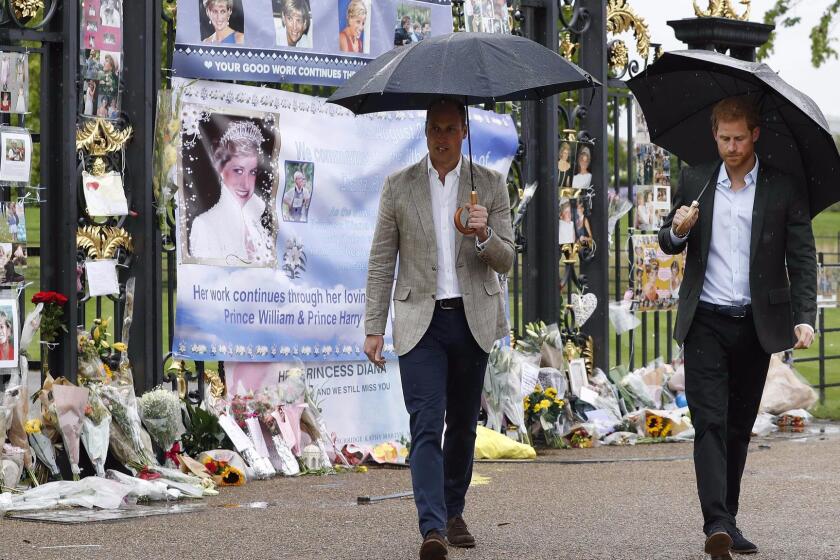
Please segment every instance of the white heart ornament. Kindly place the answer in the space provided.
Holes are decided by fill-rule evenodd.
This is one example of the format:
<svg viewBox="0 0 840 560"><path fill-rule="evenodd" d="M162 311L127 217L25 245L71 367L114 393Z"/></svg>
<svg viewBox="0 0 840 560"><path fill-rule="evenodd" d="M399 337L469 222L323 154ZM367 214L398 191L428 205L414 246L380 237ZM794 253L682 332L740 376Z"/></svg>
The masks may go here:
<svg viewBox="0 0 840 560"><path fill-rule="evenodd" d="M212 69L213 65L213 62L208 60L209 61L204 61L204 64L205 68L210 69Z"/></svg>
<svg viewBox="0 0 840 560"><path fill-rule="evenodd" d="M572 294L571 299L571 303L575 316L576 321L579 326L583 326L596 310L598 302L596 294L588 293L583 295L579 294Z"/></svg>

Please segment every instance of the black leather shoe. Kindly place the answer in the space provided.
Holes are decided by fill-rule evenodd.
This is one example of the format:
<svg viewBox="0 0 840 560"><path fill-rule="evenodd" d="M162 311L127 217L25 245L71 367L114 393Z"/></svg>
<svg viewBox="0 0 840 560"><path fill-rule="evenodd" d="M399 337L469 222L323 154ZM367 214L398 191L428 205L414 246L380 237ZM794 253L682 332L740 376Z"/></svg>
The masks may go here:
<svg viewBox="0 0 840 560"><path fill-rule="evenodd" d="M736 527L729 531L728 532L732 540L731 552L738 554L753 554L758 552L757 546L744 537L741 531Z"/></svg>
<svg viewBox="0 0 840 560"><path fill-rule="evenodd" d="M461 516L455 516L447 521L447 539L450 546L461 548L471 548L475 547L475 540L468 530L466 523Z"/></svg>
<svg viewBox="0 0 840 560"><path fill-rule="evenodd" d="M448 552L446 541L438 531L432 530L427 533L421 546L419 555L420 560L447 560Z"/></svg>
<svg viewBox="0 0 840 560"><path fill-rule="evenodd" d="M733 541L727 531L722 527L713 527L709 530L705 545L705 553L710 555L712 560L733 560L730 551Z"/></svg>

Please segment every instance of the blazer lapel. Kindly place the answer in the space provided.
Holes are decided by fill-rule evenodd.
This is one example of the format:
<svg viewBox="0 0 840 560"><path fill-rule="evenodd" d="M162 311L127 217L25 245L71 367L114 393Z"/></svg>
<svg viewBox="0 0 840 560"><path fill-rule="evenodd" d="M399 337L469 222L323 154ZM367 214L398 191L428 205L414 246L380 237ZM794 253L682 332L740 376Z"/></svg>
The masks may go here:
<svg viewBox="0 0 840 560"><path fill-rule="evenodd" d="M708 186L701 199L699 208L700 216L699 220L701 229L701 257L704 264L707 260L712 233L715 201L717 189L718 175L720 171L720 164L715 166L710 175L707 176ZM699 197L701 191L697 192ZM704 181L703 185L707 185Z"/></svg>
<svg viewBox="0 0 840 560"><path fill-rule="evenodd" d="M469 163L469 159L463 155L460 169L459 184L457 199L458 207L463 207L470 202L471 182ZM456 232L456 236L460 237L457 247L455 258L457 264L464 243L471 240L475 241L473 237L461 235L460 232ZM481 204L480 198L478 203Z"/></svg>
<svg viewBox="0 0 840 560"><path fill-rule="evenodd" d="M759 166L758 175L755 187L756 189L754 199L752 218L750 246L750 265L754 262L758 247L758 244L763 226L763 222L770 191L768 174L762 171L761 166Z"/></svg>
<svg viewBox="0 0 840 560"><path fill-rule="evenodd" d="M432 245L436 250L437 243L432 211L430 187L427 169L427 160L425 157L421 162L417 164L410 186L411 196L417 210L420 223L427 238L431 239Z"/></svg>

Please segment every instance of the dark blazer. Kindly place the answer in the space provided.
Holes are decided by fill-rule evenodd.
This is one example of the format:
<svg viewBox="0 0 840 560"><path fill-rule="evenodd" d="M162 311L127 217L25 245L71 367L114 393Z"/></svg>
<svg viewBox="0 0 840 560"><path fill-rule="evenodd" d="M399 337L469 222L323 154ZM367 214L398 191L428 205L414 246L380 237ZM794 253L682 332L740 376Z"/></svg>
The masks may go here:
<svg viewBox="0 0 840 560"><path fill-rule="evenodd" d="M806 190L798 186L790 176L760 160L755 194L751 235L749 279L754 321L760 343L766 352L773 353L792 348L795 343L794 325L805 323L814 326L817 312L816 298L817 270L816 254ZM717 178L720 161L682 169L679 187L673 197L673 208L657 235L663 252L674 254L680 253L686 244L674 245L670 235L673 217L678 207L690 205L709 180L709 186L699 203L700 218L688 235L684 278L680 288L678 313L674 337L678 342L683 343L689 331L703 287L711 237Z"/></svg>

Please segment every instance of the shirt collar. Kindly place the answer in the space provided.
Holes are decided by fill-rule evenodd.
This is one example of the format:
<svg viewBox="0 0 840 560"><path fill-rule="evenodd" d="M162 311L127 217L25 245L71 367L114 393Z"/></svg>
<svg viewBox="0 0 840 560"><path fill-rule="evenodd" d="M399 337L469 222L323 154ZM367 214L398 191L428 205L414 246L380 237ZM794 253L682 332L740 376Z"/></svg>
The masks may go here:
<svg viewBox="0 0 840 560"><path fill-rule="evenodd" d="M454 174L455 179L460 179L460 173L463 161L463 156L461 156L455 168L446 175ZM437 170L435 170L431 162L431 158L427 155L427 174L431 174L434 173L437 177Z"/></svg>
<svg viewBox="0 0 840 560"><path fill-rule="evenodd" d="M759 159L756 153L755 158L755 164L751 171L747 173L745 180L746 186L755 185L757 182L757 178L759 166ZM731 181L726 170L725 164L722 164L718 175L717 184L727 188L731 188Z"/></svg>

